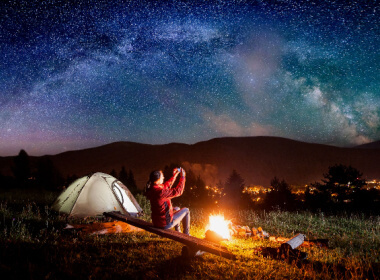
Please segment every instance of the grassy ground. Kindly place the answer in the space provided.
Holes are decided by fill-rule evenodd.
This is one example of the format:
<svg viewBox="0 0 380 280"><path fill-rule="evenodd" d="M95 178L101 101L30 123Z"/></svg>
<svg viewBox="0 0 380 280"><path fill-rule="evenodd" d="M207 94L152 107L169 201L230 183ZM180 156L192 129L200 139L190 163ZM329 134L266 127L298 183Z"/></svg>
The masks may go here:
<svg viewBox="0 0 380 280"><path fill-rule="evenodd" d="M261 248L276 248L280 245L266 240L256 240L240 237L222 243L237 256L237 260L233 261L209 254L189 260L184 259L180 256L183 245L147 232L136 232L107 235L90 235L75 231L67 232L62 229L68 221L54 213L48 207L58 194L41 192L13 192L0 193L0 274L8 279L24 278L37 279L258 279L379 279L380 269L380 217L350 216L327 216L323 214L280 212L228 211L223 214L237 224L253 227L261 227L272 236L283 236L289 238L300 232L305 234L308 238L329 238L330 248L300 248L309 255L305 261L290 261L265 257L261 253ZM204 239L204 230L208 220L208 212L200 209L191 209L192 221L191 234ZM88 223L94 220L71 221L72 222ZM144 201L139 198L142 205Z"/></svg>

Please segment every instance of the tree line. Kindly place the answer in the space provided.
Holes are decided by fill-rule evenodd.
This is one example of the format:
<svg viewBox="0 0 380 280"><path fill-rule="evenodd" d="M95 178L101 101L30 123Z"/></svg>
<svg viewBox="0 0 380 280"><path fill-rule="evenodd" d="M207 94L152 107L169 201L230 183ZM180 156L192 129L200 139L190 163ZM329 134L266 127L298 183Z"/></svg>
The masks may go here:
<svg viewBox="0 0 380 280"><path fill-rule="evenodd" d="M307 186L305 192L299 194L292 192L291 186L283 179L275 177L271 180L269 190L254 195L263 198L259 200L254 200L252 196L245 194L241 191L244 187L244 179L234 170L225 185L227 196L229 200L232 198L233 203L243 208L271 210L300 211L306 210L307 211L336 213L341 212L350 213L354 212L361 213L380 214L380 190L375 188L366 188L366 183L361 172L354 167L341 164L337 164L329 166L327 172L323 174L321 181L312 183ZM239 192L240 196L233 196L231 188L240 188Z"/></svg>
<svg viewBox="0 0 380 280"><path fill-rule="evenodd" d="M0 173L0 188L4 189L23 188L21 189L36 188L51 190L56 190L60 188L64 185L66 180L74 179L75 175L71 178L70 176L65 179L59 171L54 165L50 158L45 156L38 159L36 163L32 165L29 155L22 149L14 159L11 168L13 176L7 176Z"/></svg>
<svg viewBox="0 0 380 280"><path fill-rule="evenodd" d="M297 194L293 192L291 187L284 179L280 179L275 176L271 181L269 189L265 190L263 189L258 193L253 195L248 192L244 191L246 186L245 181L237 171L233 170L225 182L219 182L217 186L213 188L208 188L200 177L195 175L191 170L187 173L186 190L182 196L176 199L176 202L189 206L197 206L215 209L219 208L264 210L305 211L336 213L341 212L349 213L355 212L375 214L380 214L380 190L375 188L365 189L366 183L361 172L354 167L341 164L336 164L327 168L327 173L323 174L323 179L319 182L314 182L307 186L305 191ZM168 166L167 171L169 176L172 169Z"/></svg>
<svg viewBox="0 0 380 280"><path fill-rule="evenodd" d="M367 212L379 214L380 196L380 190L373 188L369 189L365 188L366 183L361 172L354 167L338 164L330 166L320 182L310 183L303 194L293 193L291 187L284 179L280 179L275 176L270 183L270 188L266 190L262 189L259 193L252 194L243 190L247 187L244 178L234 169L225 182L220 182L215 186L207 186L201 176L194 173L191 169L187 170L186 183L186 189L182 196L175 198L175 203L184 206L216 209L221 208L242 209L279 210L294 211L298 210L340 212L338 211L353 212ZM41 157L32 167L27 153L23 149L14 159L12 170L13 176L5 176L0 173L0 188L37 188L55 191L67 186L79 177L74 174L64 178L48 157ZM122 166L119 172L112 168L109 174L124 183L134 195L138 193L143 193L143 189L138 188L134 176L133 171ZM165 178L171 178L172 170L179 165L173 163L166 166L163 171Z"/></svg>
<svg viewBox="0 0 380 280"><path fill-rule="evenodd" d="M0 174L0 189L12 189L16 188L21 189L40 189L54 191L62 190L80 177L74 174L64 177L48 156L40 157L37 162L32 164L28 155L24 150L21 150L17 156L13 159L13 165L11 166L12 176L7 176ZM127 170L123 165L118 173L115 169L111 170L109 174L117 178L126 185L133 194L137 194L138 190L132 169Z"/></svg>

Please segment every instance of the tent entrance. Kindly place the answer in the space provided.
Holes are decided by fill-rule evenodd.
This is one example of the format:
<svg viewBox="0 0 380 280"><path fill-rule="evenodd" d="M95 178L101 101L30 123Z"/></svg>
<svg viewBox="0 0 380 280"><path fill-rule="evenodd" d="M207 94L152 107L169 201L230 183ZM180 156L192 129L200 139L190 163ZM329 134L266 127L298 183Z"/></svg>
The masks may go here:
<svg viewBox="0 0 380 280"><path fill-rule="evenodd" d="M133 215L133 213L138 213L142 211L142 210L133 196L124 184L119 181L114 181L112 184L112 190L114 193L119 202L122 206L129 214Z"/></svg>

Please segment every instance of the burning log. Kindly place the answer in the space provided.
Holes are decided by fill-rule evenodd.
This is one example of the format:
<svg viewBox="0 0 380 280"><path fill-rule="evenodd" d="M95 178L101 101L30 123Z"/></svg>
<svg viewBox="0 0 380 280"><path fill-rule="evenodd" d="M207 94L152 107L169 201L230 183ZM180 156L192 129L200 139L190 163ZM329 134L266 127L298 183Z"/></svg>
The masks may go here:
<svg viewBox="0 0 380 280"><path fill-rule="evenodd" d="M226 240L228 239L224 238L220 235L214 231L210 230L207 230L205 234L205 239L209 241L216 242L214 243L219 243L221 241Z"/></svg>
<svg viewBox="0 0 380 280"><path fill-rule="evenodd" d="M208 239L217 242L224 240L229 240L232 236L251 237L259 239L268 239L270 235L260 227L256 228L252 228L252 229L248 226L235 225L230 221L226 221L222 215L211 215L209 218L209 224L206 229L206 239ZM216 234L220 237L214 235Z"/></svg>
<svg viewBox="0 0 380 280"><path fill-rule="evenodd" d="M224 240L229 240L231 236L231 233L230 228L231 222L230 221L226 221L222 215L212 215L210 216L209 217L209 223L207 227L206 226L206 240L207 238L216 239L222 239L217 242ZM207 236L208 234L209 236L208 238ZM217 235L219 236L214 236Z"/></svg>

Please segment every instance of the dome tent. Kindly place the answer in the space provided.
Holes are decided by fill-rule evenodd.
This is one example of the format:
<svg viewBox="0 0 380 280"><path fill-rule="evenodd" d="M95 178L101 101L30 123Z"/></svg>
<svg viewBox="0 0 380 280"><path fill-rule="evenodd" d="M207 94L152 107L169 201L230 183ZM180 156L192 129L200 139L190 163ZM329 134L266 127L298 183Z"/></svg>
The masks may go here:
<svg viewBox="0 0 380 280"><path fill-rule="evenodd" d="M136 216L143 211L134 197L125 185L117 179L110 175L98 172L93 174L80 178L75 181L65 190L61 193L52 205L52 209L61 213L65 213L73 217L82 217L102 215L104 212L119 211L123 214L129 214L133 216Z"/></svg>

